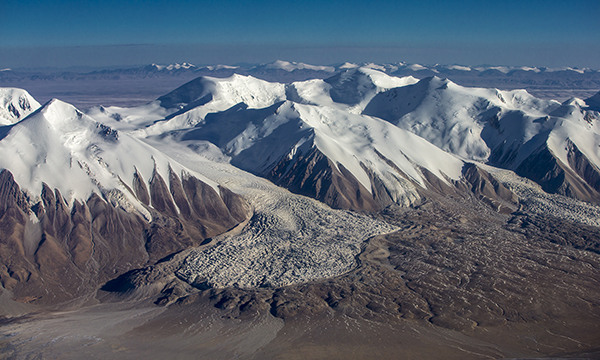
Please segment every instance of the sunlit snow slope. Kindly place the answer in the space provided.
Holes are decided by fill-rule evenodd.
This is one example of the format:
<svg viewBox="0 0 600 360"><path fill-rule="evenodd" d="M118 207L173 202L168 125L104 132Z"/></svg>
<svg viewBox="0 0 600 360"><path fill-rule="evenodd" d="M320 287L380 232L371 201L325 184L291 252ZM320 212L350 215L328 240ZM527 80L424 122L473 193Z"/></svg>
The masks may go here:
<svg viewBox="0 0 600 360"><path fill-rule="evenodd" d="M168 179L170 167L179 176L190 172L155 149L136 139L95 121L72 106L59 100L51 100L36 112L20 122L1 129L0 138L0 169L9 169L14 175L15 181L34 198L41 194L43 182L53 189L58 189L69 202L75 200L86 201L94 193L108 198L113 204L129 211L137 211L150 219L149 213L131 191L136 176L148 180L152 179L155 174L159 174L163 179ZM193 175L217 189L217 185L209 180L195 174Z"/></svg>

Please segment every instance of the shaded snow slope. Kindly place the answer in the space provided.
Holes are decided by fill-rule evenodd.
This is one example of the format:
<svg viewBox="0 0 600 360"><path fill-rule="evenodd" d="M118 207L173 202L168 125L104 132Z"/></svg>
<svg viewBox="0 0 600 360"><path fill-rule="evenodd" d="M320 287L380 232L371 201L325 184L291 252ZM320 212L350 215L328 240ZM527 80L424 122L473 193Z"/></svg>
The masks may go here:
<svg viewBox="0 0 600 360"><path fill-rule="evenodd" d="M40 104L25 90L14 88L0 88L0 126L13 124L25 118L31 113L39 108Z"/></svg>
<svg viewBox="0 0 600 360"><path fill-rule="evenodd" d="M356 105L360 112L369 101L378 93L387 89L399 87L416 83L418 80L411 76L400 78L387 75L380 71L366 67L361 67L347 70L325 80L331 87L329 91L330 97L334 102L352 105Z"/></svg>
<svg viewBox="0 0 600 360"><path fill-rule="evenodd" d="M593 96L585 100L585 104L587 105L589 110L598 111L600 111L600 91Z"/></svg>
<svg viewBox="0 0 600 360"><path fill-rule="evenodd" d="M87 200L93 192L102 196L114 205L129 211L137 211L149 219L149 213L131 191L134 187L134 173L149 182L157 172L163 179L169 179L170 168L180 176L190 172L155 149L136 139L95 121L72 106L58 100L52 100L24 120L5 129L0 136L0 169L8 169L14 174L15 180L29 195L32 200L42 192L42 183L46 183L51 189L58 189L69 202L75 200ZM193 175L209 184L218 192L216 183L193 173Z"/></svg>
<svg viewBox="0 0 600 360"><path fill-rule="evenodd" d="M295 82L289 85L287 89L287 98L292 101L300 103L323 106L334 107L356 113L360 113L366 105L376 94L389 89L409 85L419 81L411 76L400 78L387 75L380 71L365 67L358 67L347 70L325 80L315 79L299 82Z"/></svg>

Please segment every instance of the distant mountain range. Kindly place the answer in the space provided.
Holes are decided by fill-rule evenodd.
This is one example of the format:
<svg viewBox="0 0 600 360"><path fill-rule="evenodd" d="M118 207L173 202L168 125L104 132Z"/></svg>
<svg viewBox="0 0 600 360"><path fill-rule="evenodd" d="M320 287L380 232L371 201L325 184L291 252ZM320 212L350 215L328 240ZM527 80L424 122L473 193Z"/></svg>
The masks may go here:
<svg viewBox="0 0 600 360"><path fill-rule="evenodd" d="M525 88L554 89L564 88L581 89L598 89L600 85L600 72L594 69L565 67L561 68L516 67L483 65L479 66L449 65L432 65L410 64L403 62L388 64L360 63L362 64L348 63L326 66L311 65L299 62L278 61L272 63L234 66L226 65L197 66L188 63L161 65L155 64L139 67L99 70L88 72L52 70L17 70L5 69L0 72L0 82L8 82L18 80L92 80L125 78L180 77L188 78L200 76L227 77L233 74L248 75L268 81L289 82L318 78L328 78L334 74L353 68L369 68L381 71L394 76L413 76L419 79L431 76L447 78L463 86L474 86L495 87L505 89Z"/></svg>

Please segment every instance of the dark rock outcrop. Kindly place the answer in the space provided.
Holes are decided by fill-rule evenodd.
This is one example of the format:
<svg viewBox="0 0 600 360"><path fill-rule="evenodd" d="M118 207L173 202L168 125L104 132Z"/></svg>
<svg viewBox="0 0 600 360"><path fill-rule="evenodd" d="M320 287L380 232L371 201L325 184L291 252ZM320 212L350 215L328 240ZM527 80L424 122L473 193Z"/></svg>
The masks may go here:
<svg viewBox="0 0 600 360"><path fill-rule="evenodd" d="M518 209L518 198L514 193L494 178L487 172L476 165L472 163L466 163L462 170L463 175L466 181L471 185L469 190L482 201L498 211L499 212L510 213Z"/></svg>
<svg viewBox="0 0 600 360"><path fill-rule="evenodd" d="M335 208L368 211L374 211L381 208L377 201L361 183L346 169L340 164L336 165L315 147L305 154L301 154L292 163L288 158L284 158L265 176L271 181L286 188L295 193L311 197L321 201Z"/></svg>
<svg viewBox="0 0 600 360"><path fill-rule="evenodd" d="M371 184L370 192L341 164L336 165L320 151L315 147L305 154L297 154L293 157L284 157L266 174L267 178L277 184L295 193L311 197L321 201L334 208L362 211L378 211L399 201L386 186L382 179L366 165L361 163L363 169L369 177ZM499 212L510 213L518 208L518 197L495 179L488 173L474 164L466 163L463 169L463 179L456 181L452 181L448 178L442 179L425 168L418 167L425 181L425 187L423 187L407 175L392 162L376 150L377 155L396 171L394 175L397 181L406 185L407 193L414 192L412 199L407 200L412 206L419 203L418 197L428 197L431 192L438 195L451 196L474 196Z"/></svg>
<svg viewBox="0 0 600 360"><path fill-rule="evenodd" d="M600 170L590 162L584 154L578 149L576 145L569 140L567 143L567 155L569 163L568 165L560 161L545 144L534 152L517 167L516 173L537 182L545 192L559 194L594 203L600 203Z"/></svg>

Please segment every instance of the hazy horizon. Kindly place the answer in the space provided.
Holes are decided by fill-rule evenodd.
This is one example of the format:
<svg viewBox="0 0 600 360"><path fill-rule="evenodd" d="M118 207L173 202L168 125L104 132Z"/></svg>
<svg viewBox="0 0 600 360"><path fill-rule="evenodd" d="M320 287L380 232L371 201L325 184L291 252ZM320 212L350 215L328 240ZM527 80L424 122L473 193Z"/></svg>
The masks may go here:
<svg viewBox="0 0 600 360"><path fill-rule="evenodd" d="M534 0L523 3L511 0L492 3L469 1L458 3L436 0L419 2L359 1L305 2L299 3L264 0L256 2L240 1L213 2L209 1L91 1L85 4L74 4L61 0L51 0L43 2L8 0L3 9L4 14L10 14L0 24L0 68L83 67L124 67L143 64L186 62L197 64L267 63L278 59L316 64L330 64L348 61L386 63L403 61L408 63L556 67L562 66L600 68L600 26L595 18L600 6L597 1L581 0L571 2Z"/></svg>

